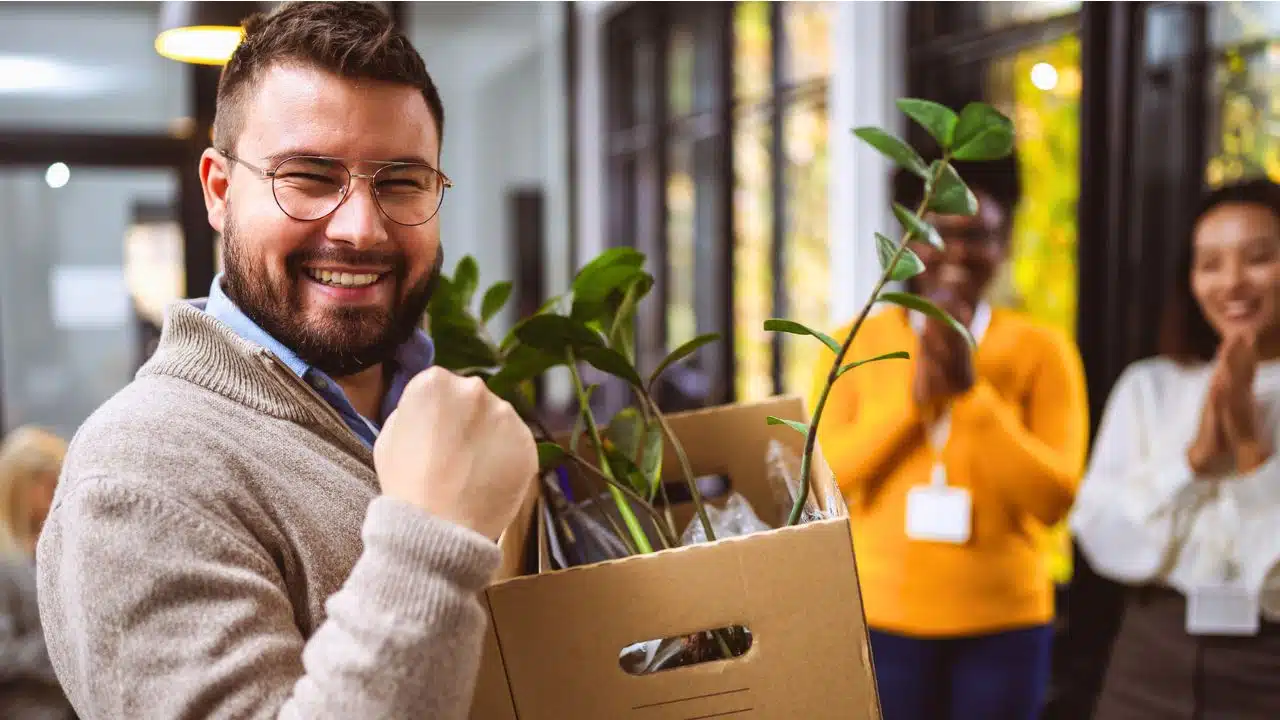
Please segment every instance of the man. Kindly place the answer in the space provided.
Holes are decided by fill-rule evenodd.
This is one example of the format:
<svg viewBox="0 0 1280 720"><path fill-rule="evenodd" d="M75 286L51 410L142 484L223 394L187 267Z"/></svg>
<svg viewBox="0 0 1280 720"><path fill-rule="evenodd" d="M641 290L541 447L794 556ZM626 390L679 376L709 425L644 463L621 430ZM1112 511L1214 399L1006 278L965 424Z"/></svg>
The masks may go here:
<svg viewBox="0 0 1280 720"><path fill-rule="evenodd" d="M533 438L513 410L479 383L430 367L432 344L416 329L441 259L437 211L447 181L438 169L443 115L439 96L418 54L377 6L360 3L288 4L246 22L246 36L220 78L213 148L203 154L200 170L210 222L223 236L226 269L206 299L171 306L158 350L134 381L95 413L74 438L38 554L40 602L54 666L80 716L97 718L210 717L460 718L469 711L486 619L478 597L500 560L496 539L514 516L537 468Z"/></svg>
<svg viewBox="0 0 1280 720"><path fill-rule="evenodd" d="M1054 589L1044 561L1044 534L1067 514L1083 471L1088 428L1087 405L1082 364L1077 350L1066 335L1014 310L992 307L986 299L1009 248L1019 186L1018 163L1014 158L956 166L980 206L975 216L927 215L946 243L943 250L921 243L912 245L927 269L911 281L913 291L930 297L968 327L978 344L972 351L961 334L942 323L898 308L865 321L849 354L861 359L906 350L910 360L870 364L843 375L830 392L819 436L824 454L848 498L884 720L948 719L1031 720L1040 712L1050 667ZM899 197L911 207L919 201L922 182L899 189ZM834 357L828 351L815 367L815 383L824 382ZM834 334L843 339L849 326Z"/></svg>

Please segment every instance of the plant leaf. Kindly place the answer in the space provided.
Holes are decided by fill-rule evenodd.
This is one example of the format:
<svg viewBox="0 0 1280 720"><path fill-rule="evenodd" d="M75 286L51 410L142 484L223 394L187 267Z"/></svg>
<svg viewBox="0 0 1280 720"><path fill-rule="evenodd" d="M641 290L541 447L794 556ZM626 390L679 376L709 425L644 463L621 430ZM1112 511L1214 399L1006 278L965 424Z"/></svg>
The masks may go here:
<svg viewBox="0 0 1280 720"><path fill-rule="evenodd" d="M717 333L708 333L696 337L688 341L667 355L649 376L648 385L651 387L667 368L690 355L703 346L720 339L721 335Z"/></svg>
<svg viewBox="0 0 1280 720"><path fill-rule="evenodd" d="M481 321L487 323L505 306L512 292L512 283L507 280L493 284L484 294L481 305Z"/></svg>
<svg viewBox="0 0 1280 720"><path fill-rule="evenodd" d="M927 209L944 214L972 216L978 213L978 199L964 182L951 164L936 161L931 165L929 177L934 178L933 191Z"/></svg>
<svg viewBox="0 0 1280 720"><path fill-rule="evenodd" d="M465 310L470 309L474 294L478 286L479 274L478 264L473 256L467 255L460 259L456 268L453 280L453 289L460 306Z"/></svg>
<svg viewBox="0 0 1280 720"><path fill-rule="evenodd" d="M602 302L612 292L622 288L640 271L646 257L637 250L627 247L616 247L606 250L581 269L575 277L571 287L574 297L574 304Z"/></svg>
<svg viewBox="0 0 1280 720"><path fill-rule="evenodd" d="M889 302L924 314L949 325L963 336L971 347L977 345L969 329L943 310L924 298L910 293L887 292L880 295L876 302Z"/></svg>
<svg viewBox="0 0 1280 720"><path fill-rule="evenodd" d="M558 444L553 442L537 442L537 448L539 467L541 470L545 470L556 465L565 457L566 453L564 448Z"/></svg>
<svg viewBox="0 0 1280 720"><path fill-rule="evenodd" d="M652 501L660 487L665 446L662 429L659 423L653 422L646 430L640 468L642 474L649 486L646 498Z"/></svg>
<svg viewBox="0 0 1280 720"><path fill-rule="evenodd" d="M605 428L604 434L617 450L629 458L634 458L638 456L644 430L644 422L638 410L634 407L625 407L617 412Z"/></svg>
<svg viewBox="0 0 1280 720"><path fill-rule="evenodd" d="M545 352L524 344L515 344L507 354L500 370L486 382L490 390L500 397L508 398L518 385L541 375L551 368L565 363L564 357Z"/></svg>
<svg viewBox="0 0 1280 720"><path fill-rule="evenodd" d="M792 420L781 419L774 416L767 416L767 425L785 425L790 427L803 435L807 436L810 427L807 424Z"/></svg>
<svg viewBox="0 0 1280 720"><path fill-rule="evenodd" d="M917 255L909 248L904 248L890 276L890 280L903 281L922 273L925 268L923 263ZM876 232L877 250L882 270L888 270L898 247L894 241L879 233Z"/></svg>
<svg viewBox="0 0 1280 720"><path fill-rule="evenodd" d="M841 346L830 336L820 331L815 330L795 321L774 318L767 320L764 325L765 330L800 335L811 335L819 339L834 353L840 353Z"/></svg>
<svg viewBox="0 0 1280 720"><path fill-rule="evenodd" d="M944 247L941 236L934 227L900 204L895 202L893 206L893 211L898 220L909 233L911 239L923 241L939 249Z"/></svg>
<svg viewBox="0 0 1280 720"><path fill-rule="evenodd" d="M521 322L515 329L516 338L522 343L547 353L557 355L562 355L567 346L576 350L588 347L604 347L604 341L598 334L582 323L561 315L543 314L530 317Z"/></svg>
<svg viewBox="0 0 1280 720"><path fill-rule="evenodd" d="M956 114L949 108L937 103L920 99L907 98L897 100L896 105L903 112L924 128L939 144L945 151L951 148L958 121Z"/></svg>
<svg viewBox="0 0 1280 720"><path fill-rule="evenodd" d="M631 339L634 331L635 313L638 303L654 286L654 277L646 273L641 273L629 282L621 302L613 315L608 334L608 345L621 353L634 365L635 359Z"/></svg>
<svg viewBox="0 0 1280 720"><path fill-rule="evenodd" d="M892 359L909 359L909 353L905 351L897 351L858 361L852 362L845 365L840 368L837 373L837 378L841 376L846 372L859 366L875 362Z"/></svg>
<svg viewBox="0 0 1280 720"><path fill-rule="evenodd" d="M955 129L952 155L956 160L983 161L1000 159L1010 154L1014 147L1015 137L1012 122L992 106L986 103L974 102L965 106L961 112Z"/></svg>
<svg viewBox="0 0 1280 720"><path fill-rule="evenodd" d="M577 356L599 370L624 380L634 387L642 387L642 381L638 373L627 359L617 351L602 345L600 346L585 346L576 349Z"/></svg>
<svg viewBox="0 0 1280 720"><path fill-rule="evenodd" d="M606 443L605 454L610 467L616 480L627 483L637 494L644 496L648 494L647 481L639 468L633 460L611 444Z"/></svg>
<svg viewBox="0 0 1280 720"><path fill-rule="evenodd" d="M923 178L927 176L928 170L923 160L917 152L903 141L879 128L875 127L861 127L853 131L855 135L898 165Z"/></svg>

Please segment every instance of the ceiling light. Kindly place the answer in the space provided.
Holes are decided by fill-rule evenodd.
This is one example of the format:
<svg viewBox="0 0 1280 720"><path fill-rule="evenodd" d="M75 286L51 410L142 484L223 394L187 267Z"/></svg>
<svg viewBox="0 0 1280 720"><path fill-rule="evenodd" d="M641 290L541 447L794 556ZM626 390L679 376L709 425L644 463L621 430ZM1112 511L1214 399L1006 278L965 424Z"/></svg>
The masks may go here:
<svg viewBox="0 0 1280 720"><path fill-rule="evenodd" d="M57 162L49 166L46 172L45 177L46 184L51 188L56 189L64 187L68 183L70 176L70 169L65 163Z"/></svg>
<svg viewBox="0 0 1280 720"><path fill-rule="evenodd" d="M160 55L181 62L210 65L223 65L228 61L243 37L242 21L260 10L258 2L230 2L174 1L162 2L160 30L155 40L155 49Z"/></svg>

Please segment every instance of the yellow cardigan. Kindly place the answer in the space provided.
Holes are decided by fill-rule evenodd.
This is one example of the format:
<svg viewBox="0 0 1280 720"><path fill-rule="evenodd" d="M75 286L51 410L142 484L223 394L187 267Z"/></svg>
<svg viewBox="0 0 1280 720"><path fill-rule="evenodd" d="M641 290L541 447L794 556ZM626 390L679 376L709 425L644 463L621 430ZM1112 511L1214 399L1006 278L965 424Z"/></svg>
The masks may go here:
<svg viewBox="0 0 1280 720"><path fill-rule="evenodd" d="M949 485L968 488L972 496L972 531L969 543L958 545L908 540L905 534L905 502L908 489L929 483L934 455L925 435L925 423L911 396L918 340L905 311L894 307L866 320L845 362L906 349L912 360L889 360L862 366L844 374L832 389L818 430L821 449L848 498L867 621L874 629L921 637L950 637L993 632L1049 622L1053 616L1053 585L1044 550L1047 531L1066 517L1085 468L1088 432L1088 410L1083 368L1077 348L1063 333L1011 311L996 309L975 353L977 383L952 404L950 437L942 453ZM815 370L814 400L822 388L834 356L825 348ZM849 326L835 334L842 342Z"/></svg>

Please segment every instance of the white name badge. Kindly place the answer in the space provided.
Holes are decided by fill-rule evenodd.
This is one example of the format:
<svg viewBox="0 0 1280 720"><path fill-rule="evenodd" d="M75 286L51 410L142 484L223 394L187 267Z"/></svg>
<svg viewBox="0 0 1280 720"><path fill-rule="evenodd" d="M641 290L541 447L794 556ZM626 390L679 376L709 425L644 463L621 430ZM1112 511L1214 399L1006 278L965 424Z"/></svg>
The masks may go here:
<svg viewBox="0 0 1280 720"><path fill-rule="evenodd" d="M936 485L914 487L908 491L906 507L906 536L913 540L960 544L966 543L970 539L972 502L968 489Z"/></svg>
<svg viewBox="0 0 1280 720"><path fill-rule="evenodd" d="M1254 636L1260 632L1260 609L1257 595L1239 587L1229 585L1199 587L1187 595L1186 630L1190 635Z"/></svg>

